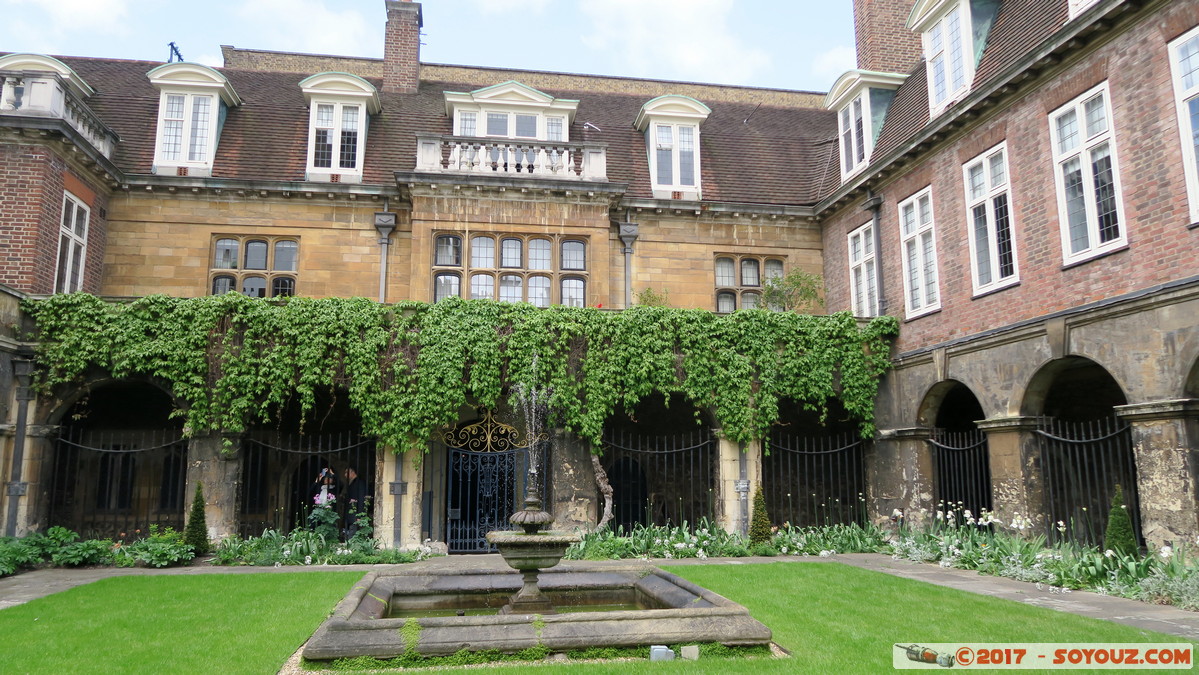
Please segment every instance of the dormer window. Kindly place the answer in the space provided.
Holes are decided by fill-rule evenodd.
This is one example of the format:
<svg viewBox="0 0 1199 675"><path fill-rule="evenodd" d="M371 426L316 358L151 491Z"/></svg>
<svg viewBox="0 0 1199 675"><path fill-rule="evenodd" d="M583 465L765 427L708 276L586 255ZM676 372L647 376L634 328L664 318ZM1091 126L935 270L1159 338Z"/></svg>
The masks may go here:
<svg viewBox="0 0 1199 675"><path fill-rule="evenodd" d="M212 175L213 164L222 126L229 107L240 105L241 101L224 75L206 66L190 63L174 63L157 67L146 74L160 93L159 112L153 170L155 174L208 177Z"/></svg>
<svg viewBox="0 0 1199 675"><path fill-rule="evenodd" d="M560 99L515 81L509 81L470 92L445 92L446 113L454 119L454 135L464 137L483 137L504 139L564 142L568 141L568 128L578 106L578 100Z"/></svg>
<svg viewBox="0 0 1199 675"><path fill-rule="evenodd" d="M1069 19L1073 19L1080 15L1093 5L1099 1L1097 0L1069 0Z"/></svg>
<svg viewBox="0 0 1199 675"><path fill-rule="evenodd" d="M654 197L660 199L674 199L697 200L701 198L701 173L699 145L700 126L711 112L710 108L695 99L676 95L666 95L651 100L643 106L634 123L636 128L646 134L647 155Z"/></svg>
<svg viewBox="0 0 1199 675"><path fill-rule="evenodd" d="M836 82L825 100L825 106L838 112L838 134L840 145L840 165L843 180L856 173L866 166L870 159L874 143L885 119L885 115L896 90L905 79L905 75L856 70L845 73Z"/></svg>
<svg viewBox="0 0 1199 675"><path fill-rule="evenodd" d="M968 92L973 82L976 62L973 37L975 33L970 0L921 0L914 6L908 22L908 28L922 33L931 116L937 115ZM983 25L979 26L981 36L985 36L993 16L981 17Z"/></svg>
<svg viewBox="0 0 1199 675"><path fill-rule="evenodd" d="M309 77L299 83L309 107L310 117L305 180L325 182L361 182L369 115L378 113L381 107L377 91L373 85L359 77L348 73L326 72Z"/></svg>

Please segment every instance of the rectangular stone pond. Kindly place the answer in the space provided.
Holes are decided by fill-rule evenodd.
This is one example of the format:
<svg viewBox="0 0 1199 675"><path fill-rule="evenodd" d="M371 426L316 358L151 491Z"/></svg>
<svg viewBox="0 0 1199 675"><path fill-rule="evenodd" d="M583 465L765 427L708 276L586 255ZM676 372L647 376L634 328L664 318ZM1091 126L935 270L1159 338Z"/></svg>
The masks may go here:
<svg viewBox="0 0 1199 675"><path fill-rule="evenodd" d="M541 615L498 615L494 613L521 587L521 576L501 562L482 561L469 565L470 569L450 569L433 561L369 572L338 605L333 614L310 639L303 652L305 659L322 660L363 655L385 658L400 656L410 647L423 656L448 655L465 648L474 651L496 649L509 653L542 644L552 652L593 647L632 647L656 644L713 643L737 646L770 644L771 632L740 605L677 576L647 564L565 562L541 573L539 585L560 613ZM401 632L407 621L415 621L420 631L409 628Z"/></svg>

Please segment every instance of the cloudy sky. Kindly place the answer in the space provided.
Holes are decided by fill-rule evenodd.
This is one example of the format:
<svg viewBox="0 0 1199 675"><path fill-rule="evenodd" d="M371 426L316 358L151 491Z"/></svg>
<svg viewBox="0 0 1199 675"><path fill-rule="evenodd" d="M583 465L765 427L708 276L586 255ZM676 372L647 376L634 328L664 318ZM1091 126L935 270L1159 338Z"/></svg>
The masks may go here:
<svg viewBox="0 0 1199 675"><path fill-rule="evenodd" d="M842 0L424 0L422 62L477 65L825 91L841 73L853 66L852 2ZM169 42L175 42L187 60L220 66L220 44L274 50L381 57L384 0L209 0L205 2L150 0L0 0L0 50L165 61Z"/></svg>

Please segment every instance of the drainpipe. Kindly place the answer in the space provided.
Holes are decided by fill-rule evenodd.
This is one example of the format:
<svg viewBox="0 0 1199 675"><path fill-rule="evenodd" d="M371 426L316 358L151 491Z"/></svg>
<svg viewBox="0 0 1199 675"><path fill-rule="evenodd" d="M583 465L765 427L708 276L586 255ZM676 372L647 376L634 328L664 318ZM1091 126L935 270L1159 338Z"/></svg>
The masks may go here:
<svg viewBox="0 0 1199 675"><path fill-rule="evenodd" d="M881 249L880 221L881 207L883 203L882 195L876 195L871 189L867 188L867 197L862 206L862 210L868 210L872 212L872 234L875 264L876 294L878 305L878 312L880 316L886 314L887 304L884 288L884 282Z"/></svg>
<svg viewBox="0 0 1199 675"><path fill-rule="evenodd" d="M632 265L633 243L639 238L639 224L631 222L618 222L619 236L624 245L623 251L624 255L624 308L632 307Z"/></svg>
<svg viewBox="0 0 1199 675"><path fill-rule="evenodd" d="M740 533L744 536L748 536L749 522L749 486L746 447L744 442L740 442L738 462L739 466L739 480L737 481L736 490L739 494L740 506L739 504L740 516Z"/></svg>
<svg viewBox="0 0 1199 675"><path fill-rule="evenodd" d="M393 548L400 549L402 533L401 525L402 509L402 502L401 497L407 494L407 484L402 482L403 466L403 454L395 454L394 481L389 485L390 492L393 497L394 508L393 519Z"/></svg>
<svg viewBox="0 0 1199 675"><path fill-rule="evenodd" d="M27 419L29 402L33 397L31 378L34 363L24 354L21 354L26 357L13 360L13 368L17 383L16 393L17 407L11 473L6 492L9 498L7 519L5 529L6 536L16 537L19 503L19 498L27 494L28 484L21 480L26 439Z"/></svg>
<svg viewBox="0 0 1199 675"><path fill-rule="evenodd" d="M384 212L374 213L374 226L379 236L378 242L381 248L380 271L378 293L378 300L381 304L386 302L387 267L388 262L389 238L396 226L396 214L388 211L388 204L385 200Z"/></svg>

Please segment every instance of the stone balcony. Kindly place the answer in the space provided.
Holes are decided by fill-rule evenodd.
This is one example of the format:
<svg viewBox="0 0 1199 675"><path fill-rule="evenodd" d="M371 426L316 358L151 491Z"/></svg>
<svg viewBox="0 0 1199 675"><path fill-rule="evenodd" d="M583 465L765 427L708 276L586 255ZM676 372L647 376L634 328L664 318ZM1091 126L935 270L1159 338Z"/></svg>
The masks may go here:
<svg viewBox="0 0 1199 675"><path fill-rule="evenodd" d="M515 178L526 176L533 178L581 181L606 181L606 144L504 139L417 134L417 162L416 171L451 174L501 176Z"/></svg>
<svg viewBox="0 0 1199 675"><path fill-rule="evenodd" d="M107 159L111 158L119 137L103 123L100 119L67 84L63 78L49 73L28 73L0 71L0 116L14 116L49 119L61 119L77 132L100 154Z"/></svg>

